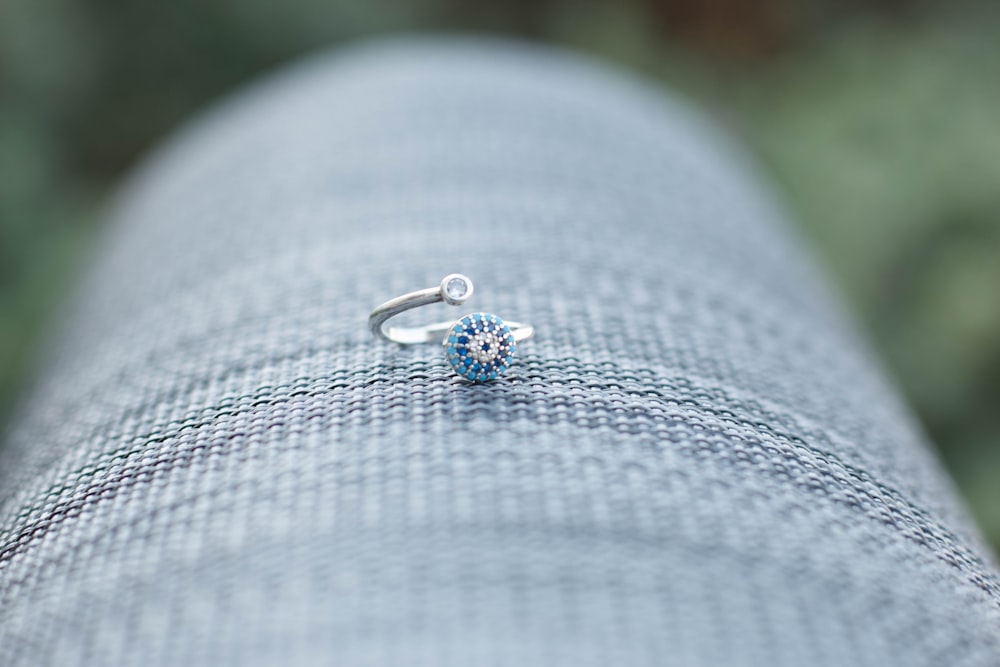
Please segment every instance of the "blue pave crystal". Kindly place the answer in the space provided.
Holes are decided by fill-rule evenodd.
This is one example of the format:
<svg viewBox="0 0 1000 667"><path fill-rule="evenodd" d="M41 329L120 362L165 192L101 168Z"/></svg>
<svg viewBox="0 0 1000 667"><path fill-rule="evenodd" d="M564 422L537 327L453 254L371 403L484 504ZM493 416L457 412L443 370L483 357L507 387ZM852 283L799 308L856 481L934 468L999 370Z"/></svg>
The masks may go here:
<svg viewBox="0 0 1000 667"><path fill-rule="evenodd" d="M444 343L446 357L457 373L465 379L480 383L495 379L508 368L515 351L515 344L510 330L499 316L487 313L470 313L453 324Z"/></svg>

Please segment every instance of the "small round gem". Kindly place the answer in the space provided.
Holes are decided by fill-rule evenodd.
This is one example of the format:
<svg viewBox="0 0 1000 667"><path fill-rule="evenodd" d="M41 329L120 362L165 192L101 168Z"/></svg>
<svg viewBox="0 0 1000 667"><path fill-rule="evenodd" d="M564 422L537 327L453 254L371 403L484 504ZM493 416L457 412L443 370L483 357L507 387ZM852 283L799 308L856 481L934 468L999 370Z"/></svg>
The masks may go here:
<svg viewBox="0 0 1000 667"><path fill-rule="evenodd" d="M463 298L466 294L468 290L466 279L459 277L454 277L448 281L445 288L448 296L453 299L457 300Z"/></svg>
<svg viewBox="0 0 1000 667"><path fill-rule="evenodd" d="M475 382L484 382L494 379L509 367L516 348L511 331L499 316L487 313L473 313L463 317L454 324L449 332L451 334L444 342L446 357L458 374ZM462 346L455 346L454 337Z"/></svg>

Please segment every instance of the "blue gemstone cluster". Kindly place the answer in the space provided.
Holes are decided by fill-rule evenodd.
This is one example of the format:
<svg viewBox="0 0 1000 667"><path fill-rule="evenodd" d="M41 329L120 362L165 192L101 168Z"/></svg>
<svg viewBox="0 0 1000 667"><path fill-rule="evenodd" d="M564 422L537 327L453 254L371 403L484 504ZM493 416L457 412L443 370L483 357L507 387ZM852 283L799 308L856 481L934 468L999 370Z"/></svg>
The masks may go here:
<svg viewBox="0 0 1000 667"><path fill-rule="evenodd" d="M494 379L509 367L516 347L512 332L499 316L488 313L472 313L457 321L451 328L443 344L448 361L459 375L474 382L481 383Z"/></svg>

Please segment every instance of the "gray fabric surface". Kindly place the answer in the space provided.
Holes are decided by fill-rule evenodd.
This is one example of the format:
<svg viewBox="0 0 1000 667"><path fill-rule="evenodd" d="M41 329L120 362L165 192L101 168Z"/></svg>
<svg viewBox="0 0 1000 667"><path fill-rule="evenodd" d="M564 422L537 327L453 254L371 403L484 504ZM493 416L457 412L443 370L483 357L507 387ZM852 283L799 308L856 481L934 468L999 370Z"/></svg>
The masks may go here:
<svg viewBox="0 0 1000 667"><path fill-rule="evenodd" d="M123 189L92 272L81 286L61 342L10 431L0 462L0 665L829 665L1000 665L1000 585L997 574L911 417L825 289L746 160L680 104L617 71L524 46L461 41L383 43L309 61L243 93L198 120L151 157ZM372 306L403 291L430 286L454 270L477 281L470 307L420 314L431 321L482 309L538 327L507 376L492 385L472 386L454 376L437 345L405 350L370 338L365 321Z"/></svg>

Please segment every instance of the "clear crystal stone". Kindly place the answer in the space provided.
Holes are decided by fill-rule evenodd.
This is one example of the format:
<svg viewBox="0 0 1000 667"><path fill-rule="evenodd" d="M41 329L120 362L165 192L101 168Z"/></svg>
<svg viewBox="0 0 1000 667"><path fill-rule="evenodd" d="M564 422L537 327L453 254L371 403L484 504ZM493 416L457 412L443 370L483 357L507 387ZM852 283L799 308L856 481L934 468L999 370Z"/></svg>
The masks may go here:
<svg viewBox="0 0 1000 667"><path fill-rule="evenodd" d="M455 300L463 298L466 294L468 290L466 280L456 277L449 280L445 286L445 290L448 297Z"/></svg>

